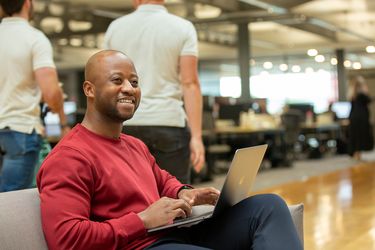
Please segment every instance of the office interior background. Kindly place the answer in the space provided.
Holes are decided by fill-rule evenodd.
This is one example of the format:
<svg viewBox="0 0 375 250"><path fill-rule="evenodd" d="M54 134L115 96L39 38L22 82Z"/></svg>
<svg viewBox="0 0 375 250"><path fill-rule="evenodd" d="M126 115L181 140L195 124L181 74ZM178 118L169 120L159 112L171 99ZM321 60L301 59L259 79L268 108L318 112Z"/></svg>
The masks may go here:
<svg viewBox="0 0 375 250"><path fill-rule="evenodd" d="M198 32L199 44L199 70L202 92L204 96L228 97L234 103L238 100L245 102L254 99L267 99L266 108L268 113L277 114L282 112L282 107L288 103L304 103L312 105L316 114L326 111L330 103L347 101L346 96L349 77L353 75L362 75L367 79L371 90L375 63L375 47L374 43L375 31L374 2L370 0L287 0L281 1L269 0L265 1L251 0L196 0L192 1L168 0L166 6L170 12L191 20L195 25ZM84 100L80 90L84 64L89 56L101 48L103 40L103 35L112 20L133 10L131 1L87 1L83 0L47 1L36 0L35 5L35 14L33 24L44 31L53 42L56 62L58 67L61 81L68 96L68 100L76 103L78 109L84 108ZM338 112L345 112L345 103L337 105Z"/></svg>
<svg viewBox="0 0 375 250"><path fill-rule="evenodd" d="M350 107L347 97L349 80L354 76L362 75L368 83L371 96L375 97L375 0L166 0L166 6L170 12L192 21L197 29L199 44L199 74L205 109L211 114L214 121L214 125L202 124L206 130L223 129L223 133L215 139L216 151L215 160L228 158L234 147L247 146L246 142L234 140L230 132L233 127L242 128L241 138L248 138L253 145L259 142L273 143L275 137L263 134L260 142L252 136L246 137L246 129L272 130L281 126L280 115L285 105L290 105L303 112L302 124L309 123L328 127L327 132L307 132L296 138L297 144L293 144L291 158L286 161L281 157L277 163L272 156L267 157L271 168L287 165L292 172L295 165L290 160L312 160L324 163L327 157L334 157L338 154L345 155L346 128ZM85 109L85 98L81 90L84 64L91 55L101 49L105 31L112 20L133 11L132 0L35 0L35 13L32 24L43 31L51 39L60 80L66 95L65 111L69 115L71 126L82 119ZM337 189L332 194L325 189L335 176L325 176L306 183L320 182L323 198L312 201L307 188L305 196L290 196L290 202L307 204L305 216L305 249L375 249L375 212L371 211L375 204L374 198L367 196L361 199L368 201L365 215L346 224L343 219L332 215L335 211L343 217L349 206L340 204L342 196L346 203L349 198L354 200L354 192L344 185L345 190ZM52 138L59 138L58 117L50 114L46 119L47 133ZM367 168L369 163L353 162L349 156L345 156L346 165L366 167L367 178L375 177L373 171ZM334 121L321 116L326 113L331 104L338 117L338 121L331 130ZM282 193L286 190L293 190L296 186L278 186L268 191ZM375 124L375 101L371 105L371 122ZM248 120L264 113L273 119ZM365 221L367 216L371 220L364 226L357 226L358 220ZM348 173L336 172L339 176L354 176L350 169ZM226 172L224 167L212 170L216 174ZM374 191L374 184L368 184L367 188ZM350 237L350 228L357 232ZM311 205L320 202L325 206ZM341 182L352 180L343 178ZM349 192L351 196L344 196ZM357 243L364 247L357 247Z"/></svg>

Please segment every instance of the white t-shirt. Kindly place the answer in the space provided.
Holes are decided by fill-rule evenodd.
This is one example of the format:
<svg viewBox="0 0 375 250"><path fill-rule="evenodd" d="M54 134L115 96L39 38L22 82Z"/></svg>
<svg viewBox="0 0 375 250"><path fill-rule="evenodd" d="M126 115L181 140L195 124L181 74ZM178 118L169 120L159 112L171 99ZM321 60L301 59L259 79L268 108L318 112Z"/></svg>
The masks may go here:
<svg viewBox="0 0 375 250"><path fill-rule="evenodd" d="M179 80L179 72L178 68L180 56L189 55L197 56L198 52L197 43L197 35L194 27L191 22L177 16L168 13L166 8L161 5L144 4L138 7L136 11L112 22L107 31L105 37L104 47L108 49L112 49L121 51L130 57L133 61L139 77L139 82L142 94L141 102L139 107L133 118L125 122L128 125L144 125L184 127L186 122L186 116L183 108L182 95L182 87Z"/></svg>
<svg viewBox="0 0 375 250"><path fill-rule="evenodd" d="M53 54L51 44L44 34L30 25L25 19L16 17L3 18L0 27L0 124L0 129L8 126L11 130L31 134L34 128L40 134L42 129L39 104L41 100L41 92L34 78L34 71L39 68L46 67L55 67L53 60Z"/></svg>

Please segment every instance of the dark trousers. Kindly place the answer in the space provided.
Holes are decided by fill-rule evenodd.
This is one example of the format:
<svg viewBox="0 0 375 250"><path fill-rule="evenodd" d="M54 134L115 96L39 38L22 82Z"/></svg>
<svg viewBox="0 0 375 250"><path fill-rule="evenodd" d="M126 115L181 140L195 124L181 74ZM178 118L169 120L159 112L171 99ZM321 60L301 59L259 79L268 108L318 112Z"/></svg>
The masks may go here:
<svg viewBox="0 0 375 250"><path fill-rule="evenodd" d="M144 142L150 150L151 154L155 157L156 161L160 168L166 170L177 178L181 183L190 183L190 149L189 145L190 141L190 131L187 127L183 128L160 126L126 126L122 129L124 133L138 138Z"/></svg>
<svg viewBox="0 0 375 250"><path fill-rule="evenodd" d="M250 197L237 204L218 216L211 218L189 228L184 228L176 229L169 234L145 249L160 250L166 250L170 249L185 250L202 249L229 250L236 249L241 250L245 249L264 250L298 250L303 249L302 245L294 225L288 208L285 203L279 196L272 194L265 194Z"/></svg>

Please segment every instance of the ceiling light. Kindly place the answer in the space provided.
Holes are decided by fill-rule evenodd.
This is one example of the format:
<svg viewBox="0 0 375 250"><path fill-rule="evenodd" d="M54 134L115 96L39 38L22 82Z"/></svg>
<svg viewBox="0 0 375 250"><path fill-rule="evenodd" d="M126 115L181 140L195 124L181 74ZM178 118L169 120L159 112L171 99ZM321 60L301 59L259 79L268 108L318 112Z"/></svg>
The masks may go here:
<svg viewBox="0 0 375 250"><path fill-rule="evenodd" d="M301 71L301 67L298 65L293 65L291 69L293 71L291 72L297 73Z"/></svg>
<svg viewBox="0 0 375 250"><path fill-rule="evenodd" d="M307 52L308 55L311 56L316 56L318 53L319 52L315 49L309 49Z"/></svg>
<svg viewBox="0 0 375 250"><path fill-rule="evenodd" d="M337 65L338 63L337 58L331 58L330 63L333 65Z"/></svg>
<svg viewBox="0 0 375 250"><path fill-rule="evenodd" d="M70 41L70 45L76 47L82 46L82 39L78 38L71 38Z"/></svg>
<svg viewBox="0 0 375 250"><path fill-rule="evenodd" d="M64 46L68 45L68 41L69 43L68 39L64 38L62 38L57 41L58 45Z"/></svg>
<svg viewBox="0 0 375 250"><path fill-rule="evenodd" d="M266 69L272 69L273 67L273 66L272 62L266 61L268 62L264 62L263 67Z"/></svg>
<svg viewBox="0 0 375 250"><path fill-rule="evenodd" d="M344 63L344 67L348 68L351 67L352 63L350 60L345 60Z"/></svg>
<svg viewBox="0 0 375 250"><path fill-rule="evenodd" d="M280 70L283 71L287 71L288 69L288 65L286 64L280 64L279 67Z"/></svg>
<svg viewBox="0 0 375 250"><path fill-rule="evenodd" d="M369 53L375 53L375 46L367 46L366 48L366 52Z"/></svg>
<svg viewBox="0 0 375 250"><path fill-rule="evenodd" d="M361 63L359 62L354 62L352 66L354 70L355 69L361 69L362 67Z"/></svg>
<svg viewBox="0 0 375 250"><path fill-rule="evenodd" d="M325 57L322 55L318 55L316 56L315 57L315 61L321 63L319 62L324 62L325 61Z"/></svg>

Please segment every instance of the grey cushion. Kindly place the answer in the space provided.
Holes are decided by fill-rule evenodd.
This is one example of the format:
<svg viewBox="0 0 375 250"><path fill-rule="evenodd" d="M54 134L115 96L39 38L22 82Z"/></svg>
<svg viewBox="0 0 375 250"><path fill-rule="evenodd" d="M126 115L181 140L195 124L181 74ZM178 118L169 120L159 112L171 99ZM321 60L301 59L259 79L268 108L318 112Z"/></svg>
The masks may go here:
<svg viewBox="0 0 375 250"><path fill-rule="evenodd" d="M41 223L39 194L36 188L3 193L0 193L0 249L5 250L48 250L42 230Z"/></svg>
<svg viewBox="0 0 375 250"><path fill-rule="evenodd" d="M304 241L303 224L303 218L304 206L301 202L301 204L293 205L289 206L289 208L293 221L295 225L301 241L303 245Z"/></svg>
<svg viewBox="0 0 375 250"><path fill-rule="evenodd" d="M3 193L0 193L0 250L48 250L44 237L41 224L39 194L36 188ZM292 217L302 242L303 242L303 204L296 205L290 206L289 207Z"/></svg>

